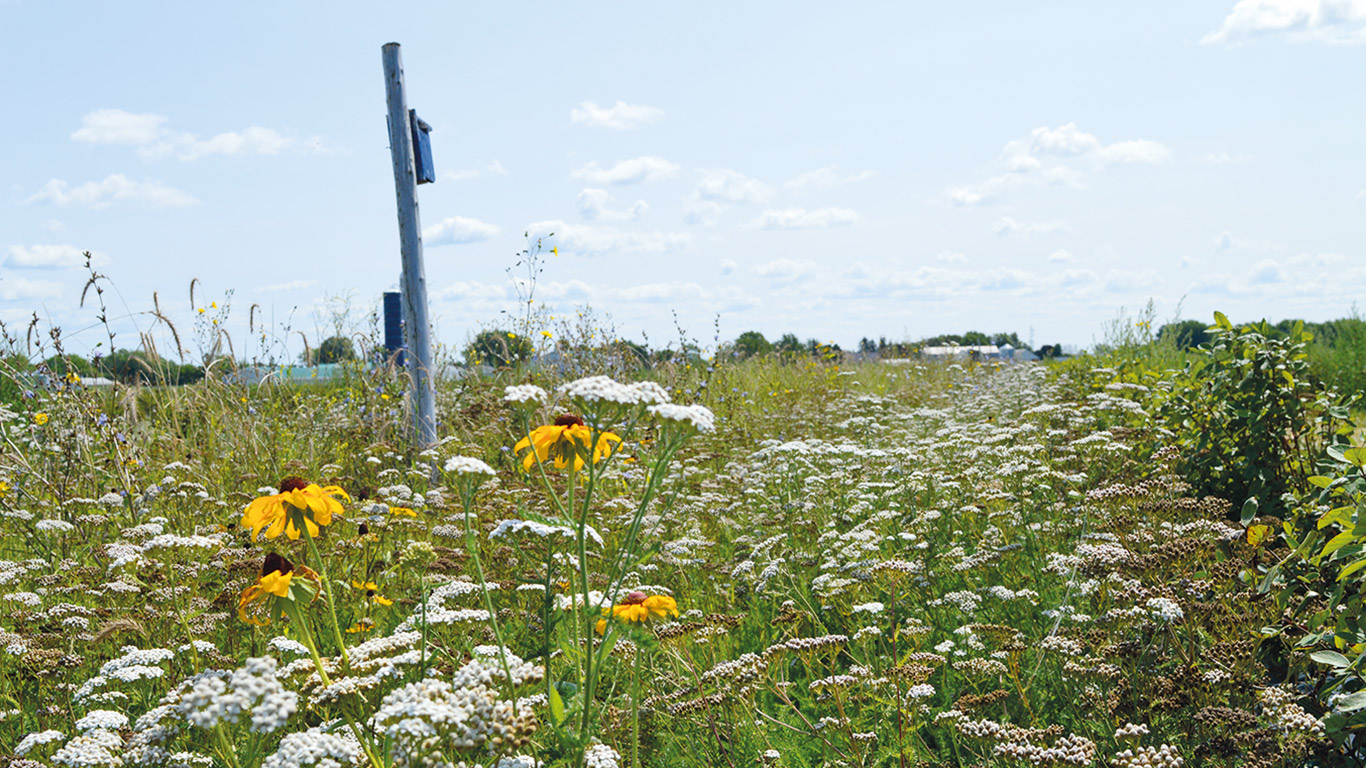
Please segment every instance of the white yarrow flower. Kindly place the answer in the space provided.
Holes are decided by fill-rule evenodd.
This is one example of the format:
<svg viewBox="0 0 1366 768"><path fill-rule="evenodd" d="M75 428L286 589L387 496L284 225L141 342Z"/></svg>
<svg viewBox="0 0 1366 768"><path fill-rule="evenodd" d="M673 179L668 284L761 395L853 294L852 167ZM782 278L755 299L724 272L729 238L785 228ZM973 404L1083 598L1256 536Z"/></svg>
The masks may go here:
<svg viewBox="0 0 1366 768"><path fill-rule="evenodd" d="M664 403L649 406L648 411L663 421L692 427L700 432L712 432L715 428L715 417L711 410L701 405L681 405L669 403Z"/></svg>
<svg viewBox="0 0 1366 768"><path fill-rule="evenodd" d="M523 405L535 405L545 403L548 399L548 393L540 387L531 384L515 385L505 387L504 401L509 403Z"/></svg>
<svg viewBox="0 0 1366 768"><path fill-rule="evenodd" d="M464 456L457 456L449 459L445 464L445 471L460 474L476 474L494 476L495 472L489 465L480 459Z"/></svg>

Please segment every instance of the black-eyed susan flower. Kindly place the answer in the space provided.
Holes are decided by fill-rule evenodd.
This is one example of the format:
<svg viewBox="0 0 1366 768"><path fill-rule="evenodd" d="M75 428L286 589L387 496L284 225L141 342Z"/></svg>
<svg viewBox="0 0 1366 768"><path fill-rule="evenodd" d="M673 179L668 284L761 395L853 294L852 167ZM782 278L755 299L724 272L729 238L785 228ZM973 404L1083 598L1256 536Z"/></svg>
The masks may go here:
<svg viewBox="0 0 1366 768"><path fill-rule="evenodd" d="M321 527L331 524L333 515L343 515L343 509L337 498L351 499L339 486L321 487L293 475L281 481L279 493L255 499L245 510L241 522L244 528L251 528L254 541L264 528L267 539L277 538L283 531L292 541L299 538L301 525L305 527L310 537L317 535Z"/></svg>
<svg viewBox="0 0 1366 768"><path fill-rule="evenodd" d="M273 552L266 556L259 579L243 591L239 599L239 618L247 623L264 627L284 612L286 604L301 600L313 601L321 586L321 580L315 572L304 566L296 566L281 555Z"/></svg>
<svg viewBox="0 0 1366 768"><path fill-rule="evenodd" d="M592 431L579 416L566 414L556 418L554 424L538 427L514 446L514 451L520 455L525 451L522 460L524 470L529 472L536 463L552 460L555 469L565 469L572 459L574 471L582 470L585 456L590 454L594 463L611 455L615 445L621 443L621 438L612 432L599 432L594 442Z"/></svg>
<svg viewBox="0 0 1366 768"><path fill-rule="evenodd" d="M389 513L393 516L398 516L417 517L417 513L413 509L405 507L391 506L389 509Z"/></svg>
<svg viewBox="0 0 1366 768"><path fill-rule="evenodd" d="M647 595L643 592L633 591L623 598L622 602L611 607L610 614L613 619L633 623L643 623L653 619L680 616L674 598L663 595ZM607 623L607 618L597 621L596 629L599 634L604 633ZM605 609L604 614L609 612Z"/></svg>

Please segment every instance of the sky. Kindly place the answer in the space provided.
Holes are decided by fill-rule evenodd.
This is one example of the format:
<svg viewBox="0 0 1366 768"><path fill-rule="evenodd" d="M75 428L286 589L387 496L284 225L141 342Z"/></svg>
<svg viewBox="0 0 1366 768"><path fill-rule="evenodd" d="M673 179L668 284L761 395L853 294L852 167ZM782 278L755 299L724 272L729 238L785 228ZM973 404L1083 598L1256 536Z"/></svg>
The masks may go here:
<svg viewBox="0 0 1366 768"><path fill-rule="evenodd" d="M118 346L132 347L150 330L164 355L176 346L152 312L172 320L191 359L205 322L220 318L241 358L268 348L289 355L331 333L328 309L349 298L358 319L399 283L399 243L381 56L384 42L401 42L409 103L430 126L437 182L419 188L428 297L439 341L454 348L520 309L508 270L531 241L555 248L537 282L537 301L563 319L587 306L610 317L620 336L663 345L683 331L707 344L751 330L856 345L861 337L913 340L938 333L1016 331L1026 342L1090 345L1115 318L1152 302L1158 318L1329 319L1350 315L1366 278L1366 103L1359 91L1366 60L1366 0L1194 0L1148 3L1041 2L467 3L121 3L0 0L0 104L0 320L21 337L31 317L59 327L74 353L109 345L92 293L81 307L85 252L93 253Z"/></svg>

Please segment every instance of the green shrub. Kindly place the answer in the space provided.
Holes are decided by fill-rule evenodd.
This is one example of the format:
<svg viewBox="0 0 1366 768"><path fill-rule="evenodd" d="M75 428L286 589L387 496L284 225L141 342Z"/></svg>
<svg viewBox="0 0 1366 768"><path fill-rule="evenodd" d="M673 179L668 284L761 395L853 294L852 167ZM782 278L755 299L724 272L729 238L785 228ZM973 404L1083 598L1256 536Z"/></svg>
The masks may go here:
<svg viewBox="0 0 1366 768"><path fill-rule="evenodd" d="M1310 374L1307 349L1312 337L1298 322L1284 338L1274 338L1266 322L1235 328L1222 313L1216 313L1208 344L1198 349L1196 357L1169 379L1170 392L1159 413L1182 450L1185 474L1199 492L1238 503L1252 497L1266 510L1276 509L1285 493L1305 493L1316 460L1333 441L1350 414L1335 391L1321 387Z"/></svg>

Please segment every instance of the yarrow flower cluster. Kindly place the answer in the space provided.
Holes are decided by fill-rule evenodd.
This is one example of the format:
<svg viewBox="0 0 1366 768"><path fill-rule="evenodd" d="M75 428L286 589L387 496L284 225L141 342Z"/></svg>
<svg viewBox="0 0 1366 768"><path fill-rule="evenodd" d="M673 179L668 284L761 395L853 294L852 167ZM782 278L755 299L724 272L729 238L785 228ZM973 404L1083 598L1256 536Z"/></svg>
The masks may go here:
<svg viewBox="0 0 1366 768"><path fill-rule="evenodd" d="M464 456L456 456L447 460L444 466L445 471L449 473L495 476L496 472L485 462L476 458Z"/></svg>
<svg viewBox="0 0 1366 768"><path fill-rule="evenodd" d="M548 393L540 387L532 384L514 385L505 387L504 401L512 404L523 405L536 405L545 403L548 399Z"/></svg>
<svg viewBox="0 0 1366 768"><path fill-rule="evenodd" d="M715 431L715 417L711 410L701 405L682 405L670 403L662 403L649 406L647 410L657 418L664 422L690 427L704 433L709 433Z"/></svg>

